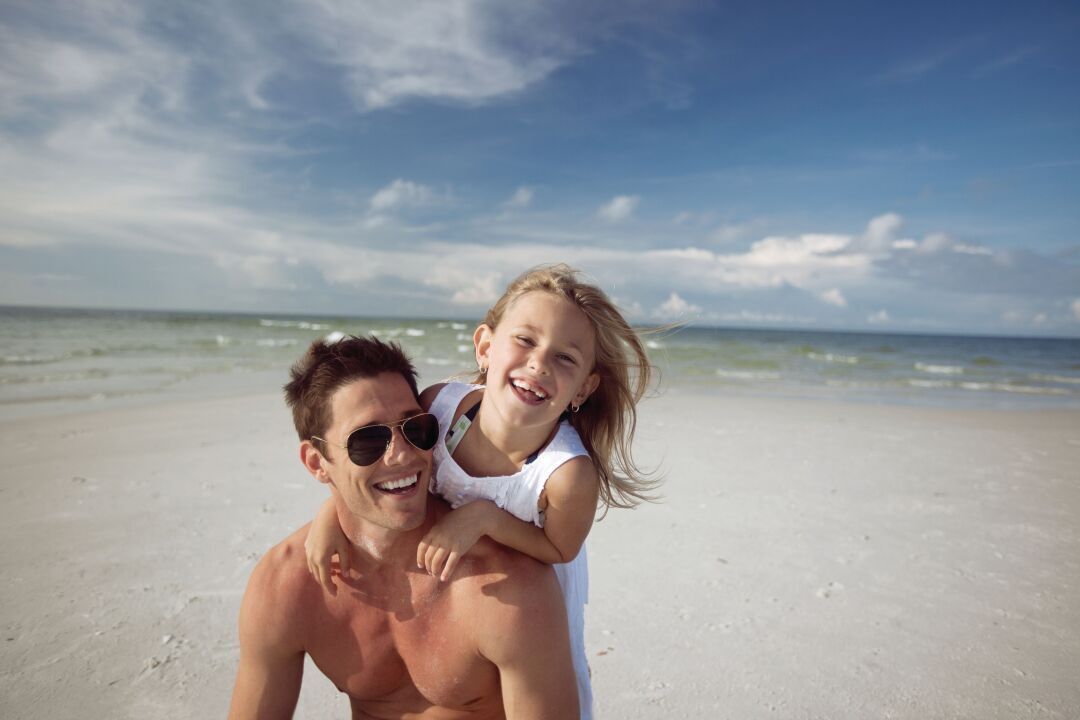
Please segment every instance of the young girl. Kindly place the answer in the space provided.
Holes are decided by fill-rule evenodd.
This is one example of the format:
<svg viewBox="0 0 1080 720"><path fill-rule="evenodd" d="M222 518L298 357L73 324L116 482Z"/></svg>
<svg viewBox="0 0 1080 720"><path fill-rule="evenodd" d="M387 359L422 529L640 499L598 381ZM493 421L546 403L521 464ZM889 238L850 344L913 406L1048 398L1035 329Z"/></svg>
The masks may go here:
<svg viewBox="0 0 1080 720"><path fill-rule="evenodd" d="M482 535L554 566L565 600L582 717L591 718L591 691L584 647L584 605L587 601L587 568L584 541L592 525L599 498L606 507L631 507L646 498L653 485L635 465L630 448L636 421L635 406L648 387L652 370L640 339L601 290L578 279L577 272L564 265L538 267L519 276L487 314L473 336L478 372L473 384L451 382L430 387L421 394L421 405L439 419L440 437L434 450L432 489L454 508L422 539L417 552L417 565L447 581L464 556ZM306 548L311 572L333 593L329 561L336 552L343 573L349 568L349 542L339 528L332 501L325 503L310 530Z"/></svg>

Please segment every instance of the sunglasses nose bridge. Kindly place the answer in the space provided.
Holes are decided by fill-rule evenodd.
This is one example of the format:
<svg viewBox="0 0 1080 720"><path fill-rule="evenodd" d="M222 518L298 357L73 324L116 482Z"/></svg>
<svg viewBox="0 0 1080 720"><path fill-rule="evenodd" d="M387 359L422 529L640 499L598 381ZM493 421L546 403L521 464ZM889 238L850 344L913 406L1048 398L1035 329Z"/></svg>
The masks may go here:
<svg viewBox="0 0 1080 720"><path fill-rule="evenodd" d="M405 435L403 423L398 423L389 427L391 432L384 451L382 459L393 464L395 459L399 459L403 454L406 454L414 449L412 444Z"/></svg>

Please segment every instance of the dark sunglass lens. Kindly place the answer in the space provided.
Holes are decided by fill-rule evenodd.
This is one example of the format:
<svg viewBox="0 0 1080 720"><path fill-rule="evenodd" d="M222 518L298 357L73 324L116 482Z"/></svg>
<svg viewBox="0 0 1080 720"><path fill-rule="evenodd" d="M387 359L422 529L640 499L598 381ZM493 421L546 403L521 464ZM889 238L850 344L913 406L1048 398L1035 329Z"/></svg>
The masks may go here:
<svg viewBox="0 0 1080 720"><path fill-rule="evenodd" d="M422 414L409 419L403 424L402 429L408 441L420 450L430 450L436 443L439 429L437 420L433 414Z"/></svg>
<svg viewBox="0 0 1080 720"><path fill-rule="evenodd" d="M374 425L357 429L349 437L347 443L349 458L356 464L360 466L367 466L379 460L385 452L390 439L391 432L389 428L379 425Z"/></svg>

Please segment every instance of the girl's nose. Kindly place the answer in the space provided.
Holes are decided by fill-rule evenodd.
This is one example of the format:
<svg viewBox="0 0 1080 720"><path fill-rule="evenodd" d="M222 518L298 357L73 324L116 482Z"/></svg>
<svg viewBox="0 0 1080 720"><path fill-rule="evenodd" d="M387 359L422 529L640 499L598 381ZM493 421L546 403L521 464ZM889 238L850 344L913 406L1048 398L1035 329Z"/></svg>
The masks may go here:
<svg viewBox="0 0 1080 720"><path fill-rule="evenodd" d="M548 363L545 353L541 350L537 349L530 356L529 368L538 374L547 374Z"/></svg>

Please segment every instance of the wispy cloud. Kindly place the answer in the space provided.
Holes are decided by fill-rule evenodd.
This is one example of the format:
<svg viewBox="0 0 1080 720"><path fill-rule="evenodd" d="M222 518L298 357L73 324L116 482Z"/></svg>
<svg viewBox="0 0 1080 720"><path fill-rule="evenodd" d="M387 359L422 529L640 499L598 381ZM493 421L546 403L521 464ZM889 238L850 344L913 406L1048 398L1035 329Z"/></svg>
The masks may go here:
<svg viewBox="0 0 1080 720"><path fill-rule="evenodd" d="M360 109L372 110L391 106L415 97L474 103L520 91L539 81L569 61L579 49L560 28L559 20L544 2L515 2L512 12L498 13L499 22L492 22L493 9L488 2L428 0L404 3L382 1L358 3L345 0L324 0L318 3L286 2L289 18L322 61L342 71L349 93Z"/></svg>
<svg viewBox="0 0 1080 720"><path fill-rule="evenodd" d="M956 41L947 47L940 47L897 61L877 74L873 79L875 83L884 85L913 82L939 70L970 47L973 41L969 38Z"/></svg>
<svg viewBox="0 0 1080 720"><path fill-rule="evenodd" d="M524 208L528 207L532 204L534 193L532 188L526 186L522 186L517 188L513 195L503 205L508 208Z"/></svg>
<svg viewBox="0 0 1080 720"><path fill-rule="evenodd" d="M1039 46L1030 46L1017 49L982 65L974 71L973 76L977 78L984 77L1010 68L1020 64L1026 59L1040 51Z"/></svg>
<svg viewBox="0 0 1080 720"><path fill-rule="evenodd" d="M369 203L372 210L378 212L382 212L405 207L422 207L429 206L437 201L437 194L430 188L424 185L399 178L377 191L370 199Z"/></svg>
<svg viewBox="0 0 1080 720"><path fill-rule="evenodd" d="M598 209L597 216L603 220L610 223L617 223L622 222L630 218L641 201L639 196L616 196Z"/></svg>

